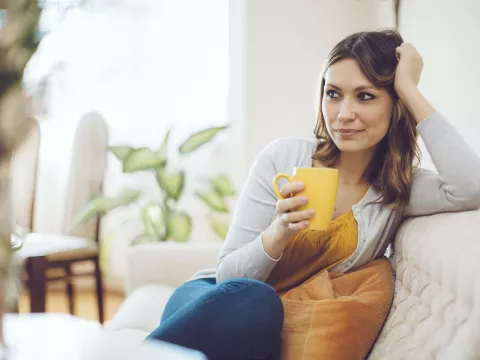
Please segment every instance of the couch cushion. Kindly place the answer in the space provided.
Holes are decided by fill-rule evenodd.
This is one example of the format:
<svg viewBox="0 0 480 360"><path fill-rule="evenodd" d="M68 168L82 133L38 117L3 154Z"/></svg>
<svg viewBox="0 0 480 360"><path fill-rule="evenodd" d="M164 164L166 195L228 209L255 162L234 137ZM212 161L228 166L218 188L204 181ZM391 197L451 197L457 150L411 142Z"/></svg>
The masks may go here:
<svg viewBox="0 0 480 360"><path fill-rule="evenodd" d="M148 333L154 330L159 324L164 308L173 292L174 288L162 285L151 284L142 286L133 291L122 304L111 321L105 325L105 330L110 331L117 331L127 329L141 330Z"/></svg>
<svg viewBox="0 0 480 360"><path fill-rule="evenodd" d="M120 359L124 360L139 359L166 360L207 360L203 354L197 351L166 342L156 340L144 342L145 337L148 335L148 332L132 329L126 329L107 333L107 336L87 338L85 342L86 346L86 354L81 360L92 359ZM103 351L99 357L99 349ZM142 346L136 346L136 345L143 342Z"/></svg>
<svg viewBox="0 0 480 360"><path fill-rule="evenodd" d="M110 333L114 334L114 338L121 342L123 338L124 340L131 342L140 343L144 341L145 339L149 334L149 332L143 330L135 329L120 329L122 330L113 331Z"/></svg>

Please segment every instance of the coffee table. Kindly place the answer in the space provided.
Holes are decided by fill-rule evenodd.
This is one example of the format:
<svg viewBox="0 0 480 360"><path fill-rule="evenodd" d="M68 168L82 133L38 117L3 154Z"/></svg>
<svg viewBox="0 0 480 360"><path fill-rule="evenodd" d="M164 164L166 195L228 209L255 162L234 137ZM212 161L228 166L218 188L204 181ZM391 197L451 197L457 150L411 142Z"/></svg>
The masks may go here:
<svg viewBox="0 0 480 360"><path fill-rule="evenodd" d="M207 360L205 356L199 352L162 342L142 342L124 337L119 337L114 333L105 332L100 324L96 322L79 318L68 314L40 314L5 314L4 321L5 341L9 348L10 360L102 360L106 359L125 360L157 360L161 359L176 360Z"/></svg>

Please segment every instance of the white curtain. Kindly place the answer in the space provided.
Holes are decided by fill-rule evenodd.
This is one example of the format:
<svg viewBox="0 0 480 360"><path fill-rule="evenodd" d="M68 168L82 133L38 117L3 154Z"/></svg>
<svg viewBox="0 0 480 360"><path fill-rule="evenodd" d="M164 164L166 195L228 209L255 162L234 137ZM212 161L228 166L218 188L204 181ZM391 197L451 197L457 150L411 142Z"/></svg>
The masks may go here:
<svg viewBox="0 0 480 360"><path fill-rule="evenodd" d="M173 124L172 144L177 144L191 132L207 126L228 123L227 110L229 75L228 41L229 37L228 21L229 17L228 0L144 0L116 1L103 0L85 2L84 6L70 9L62 19L59 15L63 8L46 7L41 26L51 30L44 38L38 52L27 69L25 82L30 92L38 94L42 83L47 85L48 91L42 96L46 103L46 111L42 123L42 143L38 185L37 212L43 212L44 216L37 216L35 226L38 231L60 232L62 228L64 200L70 151L76 125L82 115L89 111L97 111L107 120L110 132L110 144L159 147L167 129ZM121 286L125 273L124 261L129 240L142 228L138 221L123 221L137 218L136 208L107 216L103 225L104 237L111 234L115 237L109 273L112 286ZM228 143L232 134L225 134L213 145L185 160L174 158L174 165L188 168L187 194L195 182L197 176L214 176L216 171L229 171L234 165L229 162ZM122 175L119 163L111 155L106 177L105 192L113 196L126 186L143 189L148 199L155 199L159 194L152 174ZM214 239L204 219L205 207L191 196L186 196L182 204L194 215L195 228L192 237L196 240ZM206 173L209 164L217 165Z"/></svg>

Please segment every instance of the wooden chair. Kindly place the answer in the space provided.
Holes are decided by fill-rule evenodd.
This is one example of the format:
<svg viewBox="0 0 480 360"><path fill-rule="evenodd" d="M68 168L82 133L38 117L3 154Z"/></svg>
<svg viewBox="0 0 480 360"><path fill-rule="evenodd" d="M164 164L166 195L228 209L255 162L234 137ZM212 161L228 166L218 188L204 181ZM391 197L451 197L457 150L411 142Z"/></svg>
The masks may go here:
<svg viewBox="0 0 480 360"><path fill-rule="evenodd" d="M26 282L30 295L31 312L45 312L46 291L47 283L60 281L65 283L69 304L70 313L74 315L74 287L73 280L80 277L90 277L95 279L99 321L103 324L104 318L104 299L102 275L99 260L99 248L100 218L95 218L72 232L70 229L74 216L88 199L102 191L107 159L108 131L104 120L98 113L89 113L83 117L76 130L69 176L64 223L63 234L55 234L35 233L35 230L25 238L24 246L19 253L25 258L27 278ZM88 263L93 266L88 271L76 272L73 267L79 263ZM64 271L61 275L49 276L52 269Z"/></svg>

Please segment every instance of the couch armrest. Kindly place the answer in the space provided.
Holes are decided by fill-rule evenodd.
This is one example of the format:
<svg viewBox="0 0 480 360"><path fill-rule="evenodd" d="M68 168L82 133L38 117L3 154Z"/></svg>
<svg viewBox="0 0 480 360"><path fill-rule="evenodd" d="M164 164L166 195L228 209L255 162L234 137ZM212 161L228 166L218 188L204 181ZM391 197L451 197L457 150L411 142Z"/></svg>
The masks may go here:
<svg viewBox="0 0 480 360"><path fill-rule="evenodd" d="M130 247L127 257L127 269L126 290L128 294L138 287L142 285L154 283L173 287L177 287L193 276L197 271L208 268L215 268L219 252L223 244L222 242L192 242L186 243L164 242L165 243L145 244L138 245Z"/></svg>
<svg viewBox="0 0 480 360"><path fill-rule="evenodd" d="M457 276L465 276L474 284L479 282L469 266L473 266L480 271L480 262L478 261L480 245L480 238L478 234L478 229L480 222L480 211L467 211L455 213L445 213L428 216L407 219L400 227L396 235L394 245L394 253L392 259L392 264L398 279L402 276L401 272L408 268L413 267L434 277L438 281L447 284ZM453 275L454 278L447 278L448 274Z"/></svg>
<svg viewBox="0 0 480 360"><path fill-rule="evenodd" d="M395 295L390 313L372 352L368 360L394 359L475 359L480 353L480 297L480 239L478 232L480 221L480 211L447 213L409 219L403 223L396 235L394 254L391 260L396 277L395 284Z"/></svg>

